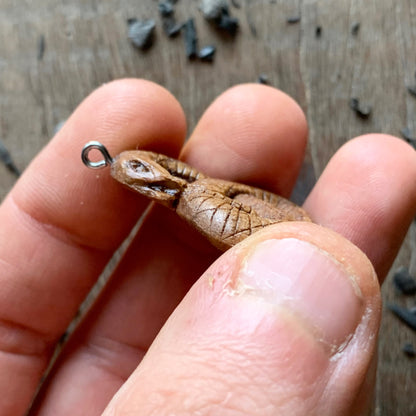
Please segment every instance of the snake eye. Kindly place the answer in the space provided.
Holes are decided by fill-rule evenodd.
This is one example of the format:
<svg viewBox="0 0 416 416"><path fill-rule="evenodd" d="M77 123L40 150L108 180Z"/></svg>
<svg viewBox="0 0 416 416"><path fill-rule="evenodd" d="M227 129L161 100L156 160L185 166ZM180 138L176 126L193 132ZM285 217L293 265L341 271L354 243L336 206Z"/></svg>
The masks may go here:
<svg viewBox="0 0 416 416"><path fill-rule="evenodd" d="M145 164L140 161L136 160L131 160L129 161L128 162L128 167L134 171L140 173L146 173L150 172L150 170Z"/></svg>

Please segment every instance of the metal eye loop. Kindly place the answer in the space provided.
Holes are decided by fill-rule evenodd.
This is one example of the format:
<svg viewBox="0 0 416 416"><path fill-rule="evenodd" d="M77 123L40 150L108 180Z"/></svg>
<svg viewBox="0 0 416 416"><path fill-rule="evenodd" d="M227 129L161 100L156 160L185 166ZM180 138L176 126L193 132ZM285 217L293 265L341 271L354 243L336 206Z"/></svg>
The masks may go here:
<svg viewBox="0 0 416 416"><path fill-rule="evenodd" d="M115 161L110 155L108 151L104 145L97 141L90 141L83 147L81 155L82 160L84 164L88 167L92 169L99 169L110 165ZM102 155L104 159L97 162L94 162L89 159L89 154L91 150L98 150Z"/></svg>

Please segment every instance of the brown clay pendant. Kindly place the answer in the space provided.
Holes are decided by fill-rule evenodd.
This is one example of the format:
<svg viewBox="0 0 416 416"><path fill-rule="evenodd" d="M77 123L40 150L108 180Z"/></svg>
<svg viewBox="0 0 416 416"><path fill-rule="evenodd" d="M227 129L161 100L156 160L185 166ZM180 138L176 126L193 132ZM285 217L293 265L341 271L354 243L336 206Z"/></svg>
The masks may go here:
<svg viewBox="0 0 416 416"><path fill-rule="evenodd" d="M82 160L87 167L96 169L110 165L112 177L132 190L173 210L208 239L215 246L224 251L266 226L285 221L311 221L306 212L300 207L288 200L265 190L242 184L208 177L185 163L161 154L140 150L126 151L113 158L101 143L93 141L86 144L82 151ZM99 150L105 159L93 163L89 158L89 152L94 149Z"/></svg>

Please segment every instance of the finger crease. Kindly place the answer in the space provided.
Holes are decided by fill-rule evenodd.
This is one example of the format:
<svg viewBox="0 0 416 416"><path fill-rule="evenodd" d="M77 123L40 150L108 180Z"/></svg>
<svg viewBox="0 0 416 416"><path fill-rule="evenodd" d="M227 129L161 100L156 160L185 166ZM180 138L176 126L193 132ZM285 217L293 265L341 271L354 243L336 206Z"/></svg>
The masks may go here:
<svg viewBox="0 0 416 416"><path fill-rule="evenodd" d="M50 222L41 221L20 205L11 194L9 198L17 216L25 222L29 227L43 232L48 236L72 248L83 250L92 250L98 252L108 252L111 250L99 248L98 247L80 242L80 237L73 233L65 229Z"/></svg>
<svg viewBox="0 0 416 416"><path fill-rule="evenodd" d="M127 344L107 337L96 336L91 340L87 341L82 349L84 354L92 361L95 366L104 370L105 372L125 381L139 364L148 349L139 346Z"/></svg>
<svg viewBox="0 0 416 416"><path fill-rule="evenodd" d="M32 328L4 319L0 319L0 350L2 353L27 356L40 356L45 357L49 355L53 347L53 343L52 340L48 340L44 334Z"/></svg>

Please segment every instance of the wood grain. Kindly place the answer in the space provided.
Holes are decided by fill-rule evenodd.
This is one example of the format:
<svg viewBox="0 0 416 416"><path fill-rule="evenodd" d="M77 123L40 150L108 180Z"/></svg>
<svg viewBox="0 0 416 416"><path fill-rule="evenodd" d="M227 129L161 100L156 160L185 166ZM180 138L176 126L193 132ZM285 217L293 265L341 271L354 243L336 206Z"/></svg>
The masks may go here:
<svg viewBox="0 0 416 416"><path fill-rule="evenodd" d="M157 1L75 0L66 3L53 0L0 0L0 135L0 139L6 144L19 168L23 170L53 135L56 124L67 118L76 106L85 96L102 83L121 77L143 77L164 85L178 98L186 111L191 130L208 104L226 88L241 82L255 81L259 74L266 74L271 83L295 98L306 112L310 128L310 142L304 167L295 193L297 202L302 199L335 151L348 139L367 132L382 132L397 135L406 126L416 135L416 99L406 92L406 85L416 84L416 3L411 0L337 0L296 0L289 2L281 0L240 0L241 8L231 10L241 21L241 32L233 39L221 36L204 21L194 0L179 0L177 8L178 21L194 17L201 46L213 43L219 46L214 64L186 61L182 37L167 39L162 30L157 10ZM416 344L416 335L385 311L380 338L379 367L374 415L416 415L416 362L411 362L400 351L405 340ZM147 53L136 51L127 40L126 19L132 17L156 18L157 23L156 43ZM395 264L409 266L412 273L416 274L416 232L414 224ZM352 95L373 106L372 116L367 120L358 119L347 105ZM384 301L411 305L415 300L402 298L393 291L390 276L383 289ZM0 164L0 198L4 197L16 179ZM42 60L38 56L38 44L43 35L46 42ZM292 25L286 24L286 17L300 15L302 21ZM352 35L350 29L353 22L360 22L359 33ZM321 37L316 36L316 26L322 27Z"/></svg>

